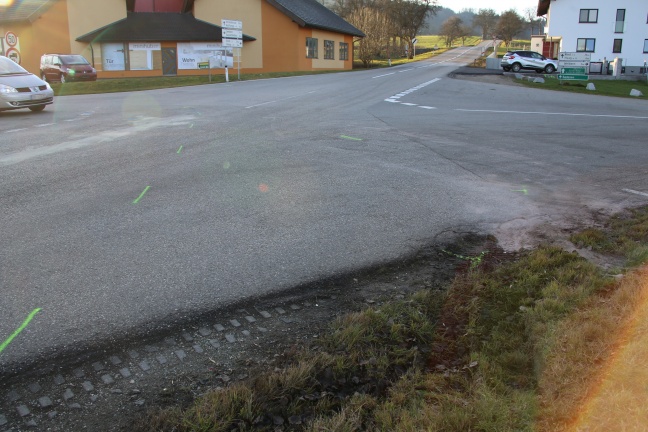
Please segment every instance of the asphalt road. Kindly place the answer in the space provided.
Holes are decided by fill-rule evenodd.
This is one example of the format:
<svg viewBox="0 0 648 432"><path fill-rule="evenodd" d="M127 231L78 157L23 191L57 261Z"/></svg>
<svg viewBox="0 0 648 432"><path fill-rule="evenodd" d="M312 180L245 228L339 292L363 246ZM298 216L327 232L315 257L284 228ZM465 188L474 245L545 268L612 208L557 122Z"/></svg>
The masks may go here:
<svg viewBox="0 0 648 432"><path fill-rule="evenodd" d="M459 49L430 61L387 69L118 94L60 97L44 113L7 112L0 114L0 344L38 307L33 319L0 353L0 372L92 343L166 325L250 297L267 294L368 265L396 259L458 231L500 232L523 221L542 221L573 217L584 209L620 207L648 201L647 170L648 105L643 101L559 93L451 79L446 74L477 57L477 49Z"/></svg>

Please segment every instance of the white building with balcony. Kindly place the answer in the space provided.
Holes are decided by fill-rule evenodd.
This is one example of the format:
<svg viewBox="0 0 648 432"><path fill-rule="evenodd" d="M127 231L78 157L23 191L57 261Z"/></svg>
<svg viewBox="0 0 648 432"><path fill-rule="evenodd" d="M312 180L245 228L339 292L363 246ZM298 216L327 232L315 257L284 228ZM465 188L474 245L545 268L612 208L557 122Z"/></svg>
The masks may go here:
<svg viewBox="0 0 648 432"><path fill-rule="evenodd" d="M544 35L532 37L532 48L548 57L557 58L559 52L584 52L591 53L591 62L612 62L617 58L621 59L625 73L630 74L645 73L645 64L648 59L648 0L538 0L537 16L546 16L547 22Z"/></svg>

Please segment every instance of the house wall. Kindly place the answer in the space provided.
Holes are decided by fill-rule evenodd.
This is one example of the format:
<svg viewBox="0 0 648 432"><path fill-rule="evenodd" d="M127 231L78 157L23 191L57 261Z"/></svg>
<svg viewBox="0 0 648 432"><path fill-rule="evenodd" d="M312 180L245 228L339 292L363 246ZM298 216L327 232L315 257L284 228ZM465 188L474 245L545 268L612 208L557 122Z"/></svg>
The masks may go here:
<svg viewBox="0 0 648 432"><path fill-rule="evenodd" d="M68 28L68 17L67 4L65 0L61 0L53 3L49 9L32 23L11 23L0 26L0 32L4 35L7 31L11 31L17 35L19 39L21 58L21 65L30 72L40 76L40 58L42 54L49 53L71 53L71 48L67 30Z"/></svg>
<svg viewBox="0 0 648 432"><path fill-rule="evenodd" d="M648 2L644 0L618 0L614 1L606 0L559 0L551 2L548 17L548 36L557 37L562 37L560 51L569 52L577 52L577 39L582 38L595 38L595 50L591 54L592 61L602 61L604 57L609 61L617 57L622 58L624 66L643 66L644 60L648 58L648 53L644 53L644 40L648 39ZM579 23L580 9L598 9L598 21L594 23ZM615 26L617 9L626 9L624 33L615 33ZM613 53L613 47L614 39L622 39L622 49L620 53Z"/></svg>
<svg viewBox="0 0 648 432"><path fill-rule="evenodd" d="M300 28L281 12L267 2L262 1L262 13L264 24L262 31L262 40L264 41L263 58L264 68L270 71L282 72L287 71L310 70L311 66L310 60L306 59L304 46L307 35L310 36L312 31Z"/></svg>
<svg viewBox="0 0 648 432"><path fill-rule="evenodd" d="M88 60L100 69L101 65L100 49L99 44L95 44L91 47L86 43L82 43L76 42L76 38L114 22L123 19L127 17L126 2L123 0L104 0L100 1L76 0L66 0L68 4L69 38L69 42L72 53L84 55ZM92 56L94 50L99 51L99 61L97 61L97 52L94 53L94 64Z"/></svg>

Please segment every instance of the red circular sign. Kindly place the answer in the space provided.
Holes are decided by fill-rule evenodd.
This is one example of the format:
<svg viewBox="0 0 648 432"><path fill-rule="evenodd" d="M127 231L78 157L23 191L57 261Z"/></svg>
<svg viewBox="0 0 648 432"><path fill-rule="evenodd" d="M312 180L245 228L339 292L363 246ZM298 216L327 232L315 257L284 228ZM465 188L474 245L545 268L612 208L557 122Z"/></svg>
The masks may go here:
<svg viewBox="0 0 648 432"><path fill-rule="evenodd" d="M15 63L20 64L21 60L21 56L19 51L15 48L9 48L6 52L6 57L7 57L15 62Z"/></svg>
<svg viewBox="0 0 648 432"><path fill-rule="evenodd" d="M15 33L8 31L5 35L5 41L9 47L13 47L17 45L18 41L18 38Z"/></svg>

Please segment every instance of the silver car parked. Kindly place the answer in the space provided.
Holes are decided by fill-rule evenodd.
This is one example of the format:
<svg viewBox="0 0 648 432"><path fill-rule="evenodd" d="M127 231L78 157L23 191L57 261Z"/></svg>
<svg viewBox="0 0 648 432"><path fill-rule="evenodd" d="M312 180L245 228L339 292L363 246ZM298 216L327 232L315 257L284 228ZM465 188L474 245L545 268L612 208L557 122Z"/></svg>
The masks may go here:
<svg viewBox="0 0 648 432"><path fill-rule="evenodd" d="M0 56L0 111L27 108L34 112L42 111L46 105L53 103L54 92L48 83L26 70L10 59L4 56Z"/></svg>
<svg viewBox="0 0 648 432"><path fill-rule="evenodd" d="M549 59L538 53L533 51L520 51L509 51L501 58L501 66L504 71L509 71L518 72L522 69L529 69L534 70L539 73L545 73L549 74L553 73L557 70L558 64L556 60Z"/></svg>

